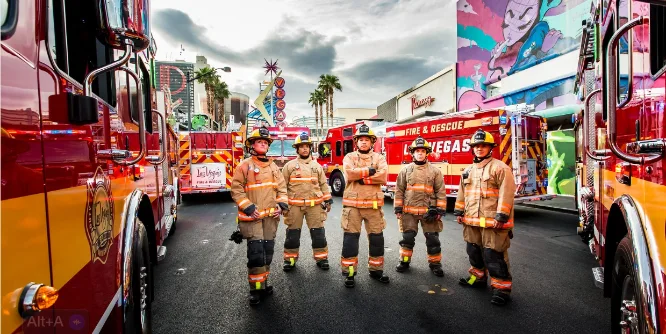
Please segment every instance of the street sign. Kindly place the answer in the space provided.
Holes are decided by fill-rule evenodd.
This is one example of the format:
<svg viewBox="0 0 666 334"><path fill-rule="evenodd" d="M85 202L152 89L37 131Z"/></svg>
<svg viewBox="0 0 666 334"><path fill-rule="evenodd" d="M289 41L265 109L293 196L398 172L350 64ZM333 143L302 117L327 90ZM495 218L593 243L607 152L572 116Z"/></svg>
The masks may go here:
<svg viewBox="0 0 666 334"><path fill-rule="evenodd" d="M278 110L280 111L277 111L275 117L278 122L281 122L285 120L286 116L286 112L282 110Z"/></svg>
<svg viewBox="0 0 666 334"><path fill-rule="evenodd" d="M275 91L275 97L278 99L283 99L285 97L286 93L284 89L280 88Z"/></svg>
<svg viewBox="0 0 666 334"><path fill-rule="evenodd" d="M285 84L285 82L284 78L277 76L274 81L276 87L279 88L283 88Z"/></svg>
<svg viewBox="0 0 666 334"><path fill-rule="evenodd" d="M286 103L284 100L278 99L275 104L277 109L280 110L281 110L285 109L286 105Z"/></svg>

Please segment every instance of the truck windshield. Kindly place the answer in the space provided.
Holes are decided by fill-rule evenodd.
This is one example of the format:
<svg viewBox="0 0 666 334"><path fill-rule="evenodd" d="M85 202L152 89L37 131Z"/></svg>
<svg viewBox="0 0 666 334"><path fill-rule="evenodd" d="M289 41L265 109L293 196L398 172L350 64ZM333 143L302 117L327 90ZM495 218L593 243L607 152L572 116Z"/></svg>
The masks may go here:
<svg viewBox="0 0 666 334"><path fill-rule="evenodd" d="M284 156L297 156L297 154L296 149L295 149L291 146L294 144L295 140L293 139L285 139L283 143L284 151Z"/></svg>
<svg viewBox="0 0 666 334"><path fill-rule="evenodd" d="M280 140L275 140L270 146L268 152L267 151L267 156L281 156L282 154L282 141Z"/></svg>

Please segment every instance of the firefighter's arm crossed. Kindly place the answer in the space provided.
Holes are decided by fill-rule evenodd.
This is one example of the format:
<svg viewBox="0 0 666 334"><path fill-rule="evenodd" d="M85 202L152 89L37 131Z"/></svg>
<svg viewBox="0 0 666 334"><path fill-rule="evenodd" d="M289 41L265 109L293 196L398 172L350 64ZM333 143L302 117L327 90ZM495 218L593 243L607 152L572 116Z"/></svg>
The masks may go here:
<svg viewBox="0 0 666 334"><path fill-rule="evenodd" d="M347 182L355 182L362 179L362 178L367 177L373 175L377 172L374 168L366 167L361 168L357 168L355 161L351 158L349 154L344 157L343 162L343 166L345 177L347 180Z"/></svg>
<svg viewBox="0 0 666 334"><path fill-rule="evenodd" d="M237 167L236 171L233 176L231 190L232 198L237 205L240 211L244 213L248 216L255 218L259 218L260 215L256 208L255 204L251 202L248 198L245 188L247 181L244 171L246 167L246 164L242 164Z"/></svg>
<svg viewBox="0 0 666 334"><path fill-rule="evenodd" d="M516 186L513 180L511 170L507 168L498 168L498 169L494 177L496 182L499 186L499 197L497 207L497 211L495 219L500 224L497 227L501 229L506 222L510 219L513 208Z"/></svg>
<svg viewBox="0 0 666 334"><path fill-rule="evenodd" d="M403 167L398 175L396 183L396 189L394 197L394 212L398 219L401 219L403 212L403 205L404 193L406 189L406 168L408 167Z"/></svg>
<svg viewBox="0 0 666 334"><path fill-rule="evenodd" d="M371 173L370 176L362 178L360 183L367 185L385 185L387 181L388 170L388 166L385 157L379 154L379 160L377 163L377 167L374 173ZM371 171L374 170L371 166L370 168Z"/></svg>

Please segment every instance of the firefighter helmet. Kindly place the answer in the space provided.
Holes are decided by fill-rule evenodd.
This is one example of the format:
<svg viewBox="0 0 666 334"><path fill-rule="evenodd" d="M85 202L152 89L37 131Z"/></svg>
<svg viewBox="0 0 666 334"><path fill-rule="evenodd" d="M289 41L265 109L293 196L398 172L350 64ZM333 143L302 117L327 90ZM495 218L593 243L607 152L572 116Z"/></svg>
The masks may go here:
<svg viewBox="0 0 666 334"><path fill-rule="evenodd" d="M358 140L358 138L362 137L366 137L370 138L373 142L376 141L377 138L373 131L366 124L362 124L358 129L353 137L354 141Z"/></svg>
<svg viewBox="0 0 666 334"><path fill-rule="evenodd" d="M412 143L409 147L409 149L410 153L414 153L415 150L420 148L425 149L427 154L428 154L432 152L432 148L430 144L423 138L419 135Z"/></svg>
<svg viewBox="0 0 666 334"><path fill-rule="evenodd" d="M307 133L303 132L305 133L301 133L295 140L293 145L292 143L292 147L298 149L299 145L306 144L312 147L313 143L310 138L310 137Z"/></svg>
<svg viewBox="0 0 666 334"><path fill-rule="evenodd" d="M269 146L270 146L273 140L270 138L270 134L269 130L265 127L262 127L262 128L254 130L251 133L248 137L245 142L245 147L250 148L254 142L258 139L263 139L267 141Z"/></svg>
<svg viewBox="0 0 666 334"><path fill-rule="evenodd" d="M473 134L471 141L469 145L473 147L480 144L485 144L489 145L493 147L497 145L496 144L492 135L488 132L487 132L480 129Z"/></svg>

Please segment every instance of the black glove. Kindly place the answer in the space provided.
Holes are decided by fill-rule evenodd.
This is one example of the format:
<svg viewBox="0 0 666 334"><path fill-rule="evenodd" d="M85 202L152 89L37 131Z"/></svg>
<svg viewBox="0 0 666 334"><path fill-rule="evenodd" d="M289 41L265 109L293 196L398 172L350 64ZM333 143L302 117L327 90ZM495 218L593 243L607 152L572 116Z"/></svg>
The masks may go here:
<svg viewBox="0 0 666 334"><path fill-rule="evenodd" d="M362 185L365 185L364 181L362 180L364 179L361 179L357 180L358 183Z"/></svg>
<svg viewBox="0 0 666 334"><path fill-rule="evenodd" d="M440 217L444 217L446 213L446 210L445 209L437 208L438 214Z"/></svg>
<svg viewBox="0 0 666 334"><path fill-rule="evenodd" d="M453 214L454 216L458 216L460 217L464 216L464 211L462 210L454 210Z"/></svg>
<svg viewBox="0 0 666 334"><path fill-rule="evenodd" d="M508 215L501 213L497 213L495 217L495 220L497 223L495 227L495 228L500 229L502 229L504 224L508 221L509 218Z"/></svg>
<svg viewBox="0 0 666 334"><path fill-rule="evenodd" d="M372 176L375 174L376 174L376 169L371 167L369 167L369 175Z"/></svg>
<svg viewBox="0 0 666 334"><path fill-rule="evenodd" d="M289 206L285 203L281 202L279 202L277 203L281 210L283 211L287 211L289 210Z"/></svg>
<svg viewBox="0 0 666 334"><path fill-rule="evenodd" d="M252 215L256 209L256 206L253 204L252 204L246 208L242 211L248 216Z"/></svg>
<svg viewBox="0 0 666 334"><path fill-rule="evenodd" d="M333 203L333 199L332 198L330 199L324 201L324 202L330 205L334 204Z"/></svg>
<svg viewBox="0 0 666 334"><path fill-rule="evenodd" d="M403 214L403 208L399 206L400 207L394 207L394 213L397 214Z"/></svg>
<svg viewBox="0 0 666 334"><path fill-rule="evenodd" d="M423 217L423 219L427 222L435 222L439 217L438 211L436 207L430 207L427 212Z"/></svg>
<svg viewBox="0 0 666 334"><path fill-rule="evenodd" d="M242 234L239 230L235 230L237 231L234 231L229 239L231 241L233 241L238 244L242 243L243 238Z"/></svg>

